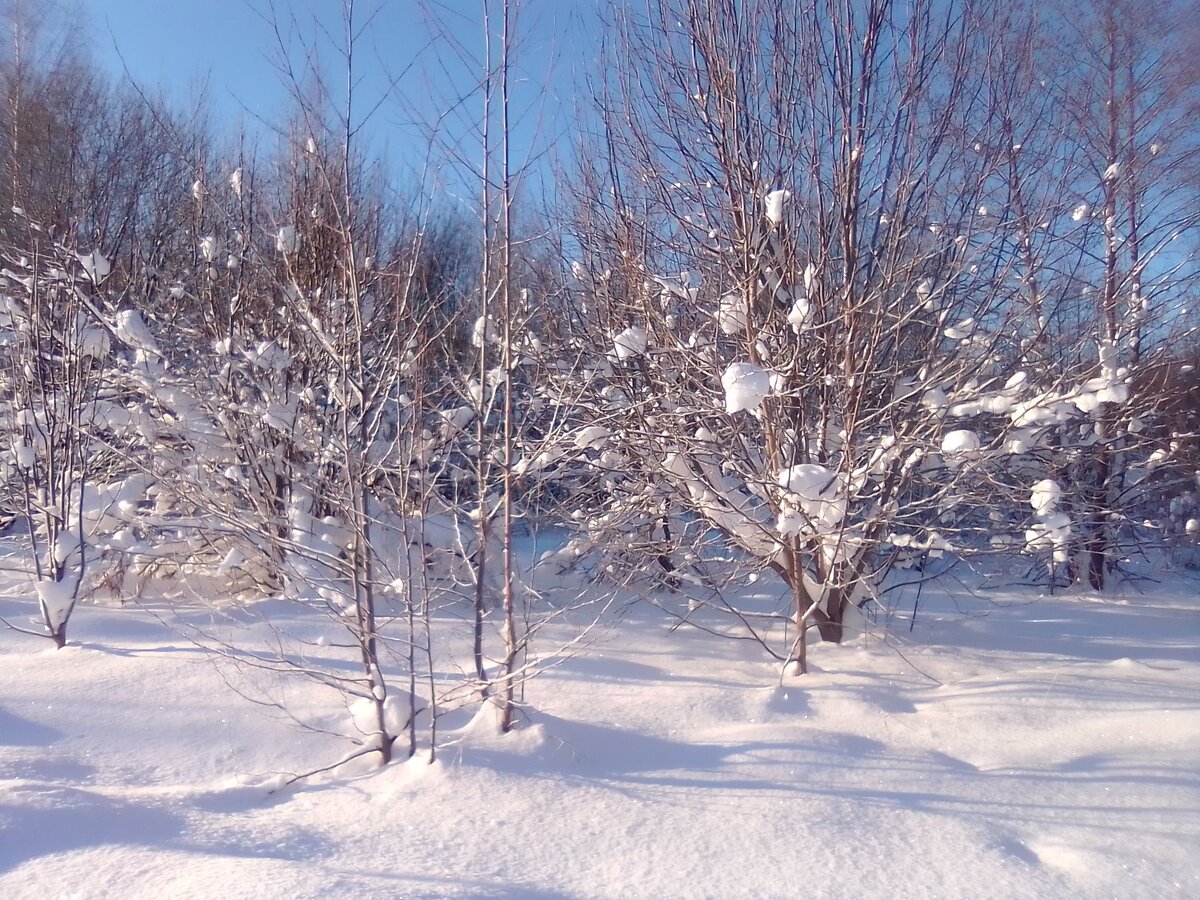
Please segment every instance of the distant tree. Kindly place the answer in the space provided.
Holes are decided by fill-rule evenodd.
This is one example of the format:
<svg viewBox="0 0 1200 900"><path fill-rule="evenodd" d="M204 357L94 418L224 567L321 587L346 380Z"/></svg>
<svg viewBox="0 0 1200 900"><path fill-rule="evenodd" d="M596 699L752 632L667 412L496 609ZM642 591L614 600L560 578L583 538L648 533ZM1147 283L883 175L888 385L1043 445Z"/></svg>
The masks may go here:
<svg viewBox="0 0 1200 900"><path fill-rule="evenodd" d="M1121 371L1123 381L1144 386L1134 404L1126 394L1097 404L1082 435L1077 497L1082 555L1080 571L1093 589L1103 588L1125 554L1122 546L1140 526L1140 473L1153 453L1171 452L1157 423L1158 398L1147 397L1144 387L1157 381L1142 373L1171 359L1171 347L1188 325L1182 309L1192 302L1200 282L1200 267L1194 253L1200 233L1200 213L1194 175L1200 155L1200 138L1187 123L1187 110L1200 96L1200 80L1189 74L1185 55L1194 35L1184 3L1089 2L1062 6L1061 23L1049 31L1048 53L1066 62L1053 87L1068 128L1064 151L1072 162L1076 228L1067 240L1079 253L1075 287L1092 301L1081 310L1084 340L1099 348L1098 367ZM1067 340L1066 347L1079 350L1079 342Z"/></svg>

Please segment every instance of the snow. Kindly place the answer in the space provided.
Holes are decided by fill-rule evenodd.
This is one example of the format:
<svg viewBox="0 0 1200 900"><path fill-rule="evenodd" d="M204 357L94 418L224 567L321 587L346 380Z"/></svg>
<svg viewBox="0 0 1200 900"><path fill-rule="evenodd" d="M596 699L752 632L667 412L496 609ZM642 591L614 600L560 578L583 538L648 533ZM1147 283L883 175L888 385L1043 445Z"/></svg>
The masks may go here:
<svg viewBox="0 0 1200 900"><path fill-rule="evenodd" d="M441 410L437 412L443 421L443 435L448 437L457 432L465 430L470 423L474 420L476 413L473 407L466 405L447 410Z"/></svg>
<svg viewBox="0 0 1200 900"><path fill-rule="evenodd" d="M980 449L981 444L978 436L973 430L961 429L949 432L943 438L941 444L941 452L948 455L962 455L971 453Z"/></svg>
<svg viewBox="0 0 1200 900"><path fill-rule="evenodd" d="M213 262L218 256L220 249L220 243L217 237L210 235L202 238L199 242L199 248L201 255L206 262Z"/></svg>
<svg viewBox="0 0 1200 900"><path fill-rule="evenodd" d="M607 427L597 425L583 427L575 434L574 441L575 448L580 450L591 449L600 449L609 437L611 433Z"/></svg>
<svg viewBox="0 0 1200 900"><path fill-rule="evenodd" d="M378 734L376 702L372 698L362 697L351 703L348 710L353 728L358 732L366 736ZM389 694L382 698L385 724L391 734L401 734L408 720L408 695ZM377 685L376 692L381 690Z"/></svg>
<svg viewBox="0 0 1200 900"><path fill-rule="evenodd" d="M872 630L842 647L814 647L812 674L784 677L746 642L718 640L696 629L675 629L643 604L595 635L587 652L569 656L530 684L518 729L505 737L466 716L448 716L437 763L422 755L377 771L364 765L288 787L292 774L339 759L345 746L238 698L222 680L271 686L293 706L343 723L358 714L313 686L207 660L151 610L87 607L75 615L80 644L57 653L13 631L0 630L0 895L8 897L202 898L214 895L264 898L369 897L783 897L797 894L854 897L1183 897L1200 895L1200 663L1195 652L1195 585L1175 580L1147 595L1047 597L996 590L948 595L927 587L909 634L912 595L895 606L896 636L886 643ZM272 633L263 627L254 638L269 650ZM5 597L0 614L13 616L16 602Z"/></svg>
<svg viewBox="0 0 1200 900"><path fill-rule="evenodd" d="M778 225L783 221L785 204L791 197L791 191L779 189L769 192L764 199L766 219L773 225Z"/></svg>
<svg viewBox="0 0 1200 900"><path fill-rule="evenodd" d="M777 484L790 494L788 499L803 516L803 522L822 534L832 533L844 520L847 510L847 499L842 481L834 472L822 465L809 463L788 467L777 474ZM800 532L797 526L801 520L789 516L782 517L777 527L785 537Z"/></svg>
<svg viewBox="0 0 1200 900"><path fill-rule="evenodd" d="M921 400L922 405L931 411L936 412L943 410L949 405L949 401L945 391L937 387L926 390L923 394Z"/></svg>
<svg viewBox="0 0 1200 900"><path fill-rule="evenodd" d="M268 403L263 410L262 420L267 426L283 431L292 431L297 411L290 405L282 403Z"/></svg>
<svg viewBox="0 0 1200 900"><path fill-rule="evenodd" d="M719 302L716 319L718 326L723 334L730 335L743 334L746 330L748 321L746 301L741 294L731 292L722 296Z"/></svg>
<svg viewBox="0 0 1200 900"><path fill-rule="evenodd" d="M161 355L157 345L145 321L137 310L127 309L118 312L115 317L114 332L117 338L135 351L142 350L157 355Z"/></svg>
<svg viewBox="0 0 1200 900"><path fill-rule="evenodd" d="M36 462L36 453L32 447L22 442L14 448L14 460L18 468L25 470L32 469Z"/></svg>
<svg viewBox="0 0 1200 900"><path fill-rule="evenodd" d="M784 539L789 538L803 533L809 519L802 514L800 510L789 506L783 506L780 511L776 525L776 529Z"/></svg>
<svg viewBox="0 0 1200 900"><path fill-rule="evenodd" d="M737 362L729 365L722 376L721 382L725 392L725 408L728 413L733 414L743 410L748 411L756 410L764 399L771 391L771 381L769 373L760 367L748 362Z"/></svg>
<svg viewBox="0 0 1200 900"><path fill-rule="evenodd" d="M83 269L94 284L98 284L106 279L111 272L111 262L98 250L94 250L88 254L82 254L77 257Z"/></svg>
<svg viewBox="0 0 1200 900"><path fill-rule="evenodd" d="M288 255L296 253L299 249L300 245L300 236L296 228L290 225L286 225L280 228L276 236L276 250L283 254Z"/></svg>
<svg viewBox="0 0 1200 900"><path fill-rule="evenodd" d="M647 333L643 327L635 325L627 328L614 337L614 350L619 361L624 361L638 357L644 353L647 347L648 341Z"/></svg>
<svg viewBox="0 0 1200 900"><path fill-rule="evenodd" d="M89 357L101 358L107 355L111 347L110 333L107 329L99 326L86 326L79 331L78 351L82 356Z"/></svg>
<svg viewBox="0 0 1200 900"><path fill-rule="evenodd" d="M953 325L944 329L945 336L953 340L964 340L970 337L974 333L976 326L976 321L973 317L969 317Z"/></svg>
<svg viewBox="0 0 1200 900"><path fill-rule="evenodd" d="M1006 452L1013 455L1024 454L1035 448L1038 444L1040 436L1036 428L1013 429L1006 437L1005 444Z"/></svg>
<svg viewBox="0 0 1200 900"><path fill-rule="evenodd" d="M258 341L255 346L242 350L242 356L253 366L278 372L284 372L292 362L291 356L285 351L273 340Z"/></svg>
<svg viewBox="0 0 1200 900"><path fill-rule="evenodd" d="M1033 485L1029 502L1039 520L1031 525L1025 532L1027 550L1036 551L1048 549L1052 551L1055 562L1064 563L1068 560L1068 542L1072 532L1072 524L1068 514L1058 511L1058 505L1061 501L1063 492L1060 484L1052 479L1044 479Z"/></svg>
<svg viewBox="0 0 1200 900"><path fill-rule="evenodd" d="M91 537L109 532L129 521L132 513L146 495L154 479L146 473L134 473L125 478L114 480L106 483L85 485L82 502L77 506L73 502L71 506L79 511L74 515L81 515L86 536Z"/></svg>
<svg viewBox="0 0 1200 900"><path fill-rule="evenodd" d="M73 582L65 581L37 580L34 585L37 598L44 612L47 623L50 627L57 628L66 620L75 601L75 586Z"/></svg>
<svg viewBox="0 0 1200 900"><path fill-rule="evenodd" d="M472 344L476 347L482 347L485 342L492 342L498 339L498 332L495 321L490 318L486 320L482 316L477 318L472 327Z"/></svg>
<svg viewBox="0 0 1200 900"><path fill-rule="evenodd" d="M1050 513L1056 508L1062 497L1062 488L1057 482L1051 479L1044 479L1032 485L1030 500L1030 504L1037 515L1046 515Z"/></svg>
<svg viewBox="0 0 1200 900"><path fill-rule="evenodd" d="M787 318L792 328L793 332L797 334L801 333L808 324L811 312L811 305L809 299L805 297L800 297L795 300Z"/></svg>
<svg viewBox="0 0 1200 900"><path fill-rule="evenodd" d="M646 347L649 340L646 334L646 330L640 325L631 325L612 339L613 352L617 354L617 359L623 362L640 356L646 352Z"/></svg>
<svg viewBox="0 0 1200 900"><path fill-rule="evenodd" d="M932 279L926 278L921 281L917 286L915 290L916 296L918 301L924 309L931 310L935 309L936 305L933 299L935 285Z"/></svg>
<svg viewBox="0 0 1200 900"><path fill-rule="evenodd" d="M811 262L806 265L803 277L804 287L805 293L811 297L816 286L819 274L816 265Z"/></svg>
<svg viewBox="0 0 1200 900"><path fill-rule="evenodd" d="M1051 549L1055 563L1067 563L1069 556L1069 548L1068 543L1072 530L1070 518L1064 513L1056 512L1041 516L1042 520L1031 525L1026 532L1027 548L1032 551Z"/></svg>

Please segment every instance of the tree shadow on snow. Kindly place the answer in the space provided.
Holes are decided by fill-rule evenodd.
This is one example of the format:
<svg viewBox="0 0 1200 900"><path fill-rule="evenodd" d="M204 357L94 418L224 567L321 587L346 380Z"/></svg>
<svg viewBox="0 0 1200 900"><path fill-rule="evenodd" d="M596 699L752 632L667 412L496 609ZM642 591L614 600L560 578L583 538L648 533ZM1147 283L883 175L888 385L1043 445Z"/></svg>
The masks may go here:
<svg viewBox="0 0 1200 900"><path fill-rule="evenodd" d="M959 651L966 649L1026 654L1045 654L1069 659L1108 662L1123 658L1163 662L1196 662L1200 631L1200 621L1193 610L1162 607L1146 604L1068 598L1044 598L1034 603L991 610L987 615L965 618L946 617L918 626L922 643L944 646Z"/></svg>
<svg viewBox="0 0 1200 900"><path fill-rule="evenodd" d="M458 764L482 767L500 773L528 777L554 777L606 785L615 790L647 789L666 791L679 788L717 788L723 791L792 791L792 785L759 775L739 777L739 771L768 761L808 769L815 767L837 772L851 760L878 760L881 766L892 766L885 743L846 732L811 730L802 741L683 742L608 725L565 719L540 711L532 718L541 738L533 749L507 746L503 738L480 745L469 743L443 749L443 756Z"/></svg>
<svg viewBox="0 0 1200 900"><path fill-rule="evenodd" d="M351 871L333 868L325 870L333 874L348 876L356 881L364 881L374 887L381 883L392 883L397 897L467 896L481 900L562 900L566 895L561 891L548 890L524 883L514 883L508 884L480 879L425 873L411 875L392 871L369 870L357 868Z"/></svg>
<svg viewBox="0 0 1200 900"><path fill-rule="evenodd" d="M62 738L63 734L54 728L26 719L0 707L0 746L13 746L28 747L47 746Z"/></svg>
<svg viewBox="0 0 1200 900"><path fill-rule="evenodd" d="M456 762L488 768L500 772L530 775L558 774L600 778L617 778L652 772L660 773L681 769L696 771L715 771L722 767L727 756L739 749L732 745L688 743L605 725L565 719L539 711L533 719L535 726L541 730L542 740L534 750L522 753L514 752L501 742L483 745L467 744L443 750L454 754Z"/></svg>
<svg viewBox="0 0 1200 900"><path fill-rule="evenodd" d="M30 783L9 788L0 793L0 821L5 821L7 826L0 842L0 873L35 858L104 844L136 844L160 846L175 839L182 830L182 818L163 809L141 806L78 788Z"/></svg>
<svg viewBox="0 0 1200 900"><path fill-rule="evenodd" d="M635 662L623 657L577 655L555 663L553 668L565 674L583 676L592 681L623 683L651 681L701 685L712 687L737 688L744 687L744 683L730 679L722 679L713 675L677 674L666 668L642 662ZM688 660L685 654L667 662L677 667ZM642 652L643 656L650 655Z"/></svg>
<svg viewBox="0 0 1200 900"><path fill-rule="evenodd" d="M248 858L311 859L334 852L332 847L320 836L301 831L255 839L238 829L197 842L186 838L187 819L183 814L154 803L136 802L74 787L27 782L0 789L0 869L2 873L39 857L108 845L121 845L171 849L200 854Z"/></svg>

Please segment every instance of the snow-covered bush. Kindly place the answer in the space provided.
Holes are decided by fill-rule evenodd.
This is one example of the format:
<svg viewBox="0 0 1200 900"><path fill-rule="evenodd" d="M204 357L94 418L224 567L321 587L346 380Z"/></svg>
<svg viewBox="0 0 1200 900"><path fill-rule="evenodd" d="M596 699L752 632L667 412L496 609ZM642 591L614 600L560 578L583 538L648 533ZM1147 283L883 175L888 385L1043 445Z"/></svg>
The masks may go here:
<svg viewBox="0 0 1200 900"><path fill-rule="evenodd" d="M162 363L145 322L135 309L120 310L106 284L113 267L100 249L77 255L47 236L37 223L28 222L25 247L3 249L0 277L4 310L0 348L0 420L5 448L5 505L28 524L26 572L33 584L45 633L60 647L65 644L71 615L79 601L121 573L125 557L138 554L144 546L143 510L155 485L155 478L142 462L156 438L156 425L146 412L142 378Z"/></svg>

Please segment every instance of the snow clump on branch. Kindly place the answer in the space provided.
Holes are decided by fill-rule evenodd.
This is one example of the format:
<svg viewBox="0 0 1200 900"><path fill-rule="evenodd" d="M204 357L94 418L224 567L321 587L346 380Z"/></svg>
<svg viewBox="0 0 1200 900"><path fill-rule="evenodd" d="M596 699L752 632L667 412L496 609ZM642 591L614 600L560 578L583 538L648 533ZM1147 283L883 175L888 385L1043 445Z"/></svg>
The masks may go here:
<svg viewBox="0 0 1200 900"><path fill-rule="evenodd" d="M644 328L635 325L627 328L614 337L614 349L618 360L623 361L642 355L646 350L648 343L648 337Z"/></svg>
<svg viewBox="0 0 1200 900"><path fill-rule="evenodd" d="M791 191L779 189L770 192L764 197L766 219L773 225L779 225L783 219L785 202L791 198Z"/></svg>
<svg viewBox="0 0 1200 900"><path fill-rule="evenodd" d="M722 377L722 385L725 391L726 410L730 415L742 411L752 411L758 409L763 399L771 392L771 381L769 373L752 363L740 362L729 365Z"/></svg>

